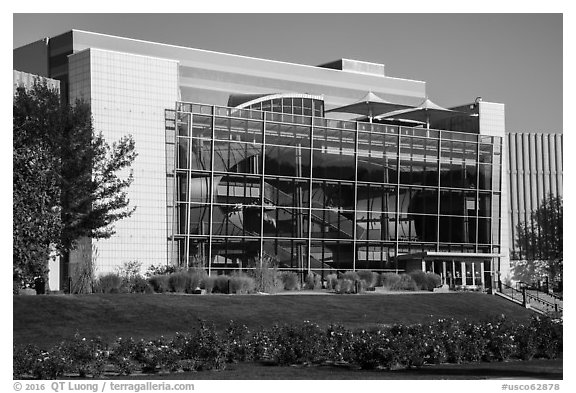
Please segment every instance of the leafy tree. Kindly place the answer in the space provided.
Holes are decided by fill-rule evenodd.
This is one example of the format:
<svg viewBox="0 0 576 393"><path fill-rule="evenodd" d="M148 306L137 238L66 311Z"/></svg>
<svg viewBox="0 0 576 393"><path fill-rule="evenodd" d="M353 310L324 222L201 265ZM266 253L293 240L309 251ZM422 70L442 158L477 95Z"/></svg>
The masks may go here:
<svg viewBox="0 0 576 393"><path fill-rule="evenodd" d="M98 238L108 238L114 234L114 222L132 215L136 207L130 207L126 190L134 180L130 167L136 156L134 140L128 135L109 145L100 133L95 132L89 105L81 100L69 105L60 101L58 92L37 81L32 89L17 88L14 99L14 277L24 278L28 283L34 277L46 275L48 245L53 245L66 261L78 240L83 237Z"/></svg>
<svg viewBox="0 0 576 393"><path fill-rule="evenodd" d="M58 174L59 161L57 156L53 154L53 144L45 130L59 128L60 114L58 93L49 89L45 84L38 84L34 90L27 91L23 88L18 88L14 97L13 110L13 279L16 287L31 285L35 277L44 277L47 273L47 262L49 257L51 244L59 244L61 228L60 209L60 180Z"/></svg>
<svg viewBox="0 0 576 393"><path fill-rule="evenodd" d="M563 268L563 198L551 194L543 200L539 208L531 213L530 222L519 224L517 228L517 245L519 249L519 256L521 261L517 262L515 268L515 278L525 281L530 281L546 275L552 280L558 280L562 278Z"/></svg>
<svg viewBox="0 0 576 393"><path fill-rule="evenodd" d="M66 253L74 247L74 242L83 237L96 238L108 238L115 233L113 223L134 213L135 207L130 208L126 190L133 181L133 175L131 169L123 179L117 175L130 166L136 157L134 141L131 136L126 136L109 146L101 134L94 131L89 105L81 101L77 101L74 106L68 106L63 113L63 122L57 136L59 140L57 148L60 159L62 222L62 230L61 249Z"/></svg>

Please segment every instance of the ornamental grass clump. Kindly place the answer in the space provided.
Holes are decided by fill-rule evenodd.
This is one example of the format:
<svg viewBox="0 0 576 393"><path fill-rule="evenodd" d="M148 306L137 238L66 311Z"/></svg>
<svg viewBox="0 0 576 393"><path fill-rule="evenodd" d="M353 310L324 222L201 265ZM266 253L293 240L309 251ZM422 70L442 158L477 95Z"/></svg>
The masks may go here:
<svg viewBox="0 0 576 393"><path fill-rule="evenodd" d="M256 285L254 279L242 273L237 274L233 274L229 279L230 291L231 293L240 294L249 294L255 292Z"/></svg>
<svg viewBox="0 0 576 393"><path fill-rule="evenodd" d="M360 280L364 283L362 287L369 288L374 288L379 282L379 277L378 273L370 271L358 271L357 274Z"/></svg>
<svg viewBox="0 0 576 393"><path fill-rule="evenodd" d="M169 282L170 292L183 293L190 287L190 275L184 271L173 273L169 275Z"/></svg>
<svg viewBox="0 0 576 393"><path fill-rule="evenodd" d="M129 293L141 293L148 294L154 292L153 287L147 279L143 277L138 275L131 278L128 282Z"/></svg>
<svg viewBox="0 0 576 393"><path fill-rule="evenodd" d="M386 290L390 290L398 284L401 279L400 275L396 273L382 273L380 276L380 281L379 285L385 289Z"/></svg>
<svg viewBox="0 0 576 393"><path fill-rule="evenodd" d="M337 282L335 288L336 293L341 294L349 294L354 293L355 288L354 287L354 282L349 279L341 278L337 280Z"/></svg>
<svg viewBox="0 0 576 393"><path fill-rule="evenodd" d="M327 285L327 289L331 290L335 290L338 279L338 278L337 274L329 274L326 278Z"/></svg>
<svg viewBox="0 0 576 393"><path fill-rule="evenodd" d="M251 275L254 279L256 286L256 291L266 293L276 293L282 291L284 287L284 283L282 281L279 273L275 265L275 261L271 258L266 256L255 259L254 264L254 268L250 271Z"/></svg>
<svg viewBox="0 0 576 393"><path fill-rule="evenodd" d="M390 288L393 291L417 291L418 287L410 275L406 274L401 274L398 281L393 284Z"/></svg>
<svg viewBox="0 0 576 393"><path fill-rule="evenodd" d="M186 293L192 293L201 287L203 280L208 276L205 270L198 268L192 268L186 272L189 278L187 282Z"/></svg>
<svg viewBox="0 0 576 393"><path fill-rule="evenodd" d="M214 276L208 276L203 279L201 284L201 288L205 289L207 295L212 293L214 288L215 278Z"/></svg>
<svg viewBox="0 0 576 393"><path fill-rule="evenodd" d="M154 292L158 293L162 293L169 292L170 288L169 275L165 274L161 274L163 275L155 275L151 276L148 280Z"/></svg>
<svg viewBox="0 0 576 393"><path fill-rule="evenodd" d="M96 281L94 289L94 293L118 293L122 292L122 287L123 281L121 276L117 273L108 273L100 276Z"/></svg>
<svg viewBox="0 0 576 393"><path fill-rule="evenodd" d="M417 285L418 289L431 291L435 288L439 286L441 282L441 277L437 274L430 272L424 272L420 270L416 270L409 273L409 274Z"/></svg>
<svg viewBox="0 0 576 393"><path fill-rule="evenodd" d="M285 271L280 273L280 277L282 281L284 288L284 290L291 291L297 290L300 289L300 283L298 274L295 272L289 271Z"/></svg>
<svg viewBox="0 0 576 393"><path fill-rule="evenodd" d="M230 290L230 277L225 275L220 275L215 277L213 293L229 294Z"/></svg>
<svg viewBox="0 0 576 393"><path fill-rule="evenodd" d="M313 272L311 272L307 274L305 281L304 288L310 290L315 290L322 289L322 280L320 275Z"/></svg>

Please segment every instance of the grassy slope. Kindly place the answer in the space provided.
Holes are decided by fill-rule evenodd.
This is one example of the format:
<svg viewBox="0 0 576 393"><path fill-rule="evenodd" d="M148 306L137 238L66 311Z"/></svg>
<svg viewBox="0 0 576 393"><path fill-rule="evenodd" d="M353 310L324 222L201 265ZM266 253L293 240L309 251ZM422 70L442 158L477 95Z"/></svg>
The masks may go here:
<svg viewBox="0 0 576 393"><path fill-rule="evenodd" d="M458 380L495 379L493 378L563 380L563 363L562 359L547 360L543 359L534 359L530 361L518 361L482 363L447 364L425 366L420 368L406 369L392 371L351 369L343 367L325 366L271 366L260 363L245 363L229 364L225 370L216 372L193 372L181 373L114 377L110 379L151 380L157 379L164 380L302 380L430 380L443 380L447 379Z"/></svg>
<svg viewBox="0 0 576 393"><path fill-rule="evenodd" d="M506 314L510 319L527 320L533 313L498 297L475 293L451 293L447 294L367 295L316 296L312 295L287 296L215 295L211 296L145 295L118 294L114 295L32 296L14 296L13 301L13 327L15 344L33 343L44 346L52 345L71 336L77 331L85 337L101 336L107 342L119 336L141 338L147 338L187 331L198 323L198 318L214 322L216 326L224 328L230 320L241 322L252 328L307 320L324 325L339 323L349 327L368 326L376 324L407 323L423 322L432 318L484 319L488 316Z"/></svg>

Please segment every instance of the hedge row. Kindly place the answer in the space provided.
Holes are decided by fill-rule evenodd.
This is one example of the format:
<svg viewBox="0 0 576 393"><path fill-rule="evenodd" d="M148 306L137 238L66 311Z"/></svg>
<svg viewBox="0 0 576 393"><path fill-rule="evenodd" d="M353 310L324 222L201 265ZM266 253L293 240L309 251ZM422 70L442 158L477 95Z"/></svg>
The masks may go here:
<svg viewBox="0 0 576 393"><path fill-rule="evenodd" d="M104 373L126 375L139 371L143 373L214 370L224 369L228 363L247 361L267 362L279 365L302 364L344 364L363 369L393 369L422 366L428 364L493 361L503 361L514 358L528 360L535 357L554 358L562 355L562 321L536 317L527 324L512 324L502 316L488 321L473 322L444 319L427 324L389 326L370 330L351 330L338 325L323 328L311 322L251 331L245 326L232 322L224 332L218 333L214 326L201 321L200 327L190 333L178 333L172 338L161 337L150 341L119 338L109 346L97 339L88 340L77 335L71 340L45 351L33 345L13 348L13 375L15 379L31 378L52 379L64 376L97 377Z"/></svg>
<svg viewBox="0 0 576 393"><path fill-rule="evenodd" d="M165 293L169 292L192 293L200 288L205 289L207 293L238 293L242 294L260 292L274 293L283 290L322 289L322 281L320 275L313 273L308 274L302 286L298 273L291 271L279 271L275 269L257 269L248 273L236 272L231 275L210 276L202 269L193 269L188 271L177 271L169 273L152 275L147 279L137 275L127 278L115 273L109 273L100 277L94 288L95 293ZM391 291L407 291L426 290L431 291L441 284L440 275L428 272L414 271L407 274L387 273L380 274L369 271L348 271L338 274L330 274L326 276L326 289L341 293L353 293L362 292L378 286Z"/></svg>

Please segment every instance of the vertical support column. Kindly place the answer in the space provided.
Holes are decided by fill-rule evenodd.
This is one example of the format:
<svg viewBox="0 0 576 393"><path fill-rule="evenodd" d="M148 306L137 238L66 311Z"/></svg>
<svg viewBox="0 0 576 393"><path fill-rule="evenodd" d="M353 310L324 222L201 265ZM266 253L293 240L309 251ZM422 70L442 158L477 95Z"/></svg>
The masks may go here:
<svg viewBox="0 0 576 393"><path fill-rule="evenodd" d="M480 278L482 287L486 288L485 287L485 283L484 272L485 274L484 265L484 261L481 261L480 264Z"/></svg>
<svg viewBox="0 0 576 393"><path fill-rule="evenodd" d="M176 104L174 116L174 125L175 123L174 137L173 180L173 196L172 201L173 205L172 212L172 226L171 231L172 231L170 252L170 256L168 259L168 263L173 260L174 256L175 236L178 226L177 221L177 205L176 203L178 199L178 188L176 170L178 163L178 128L177 124L178 104ZM179 249L176 258L176 263L178 263L178 257L180 253Z"/></svg>
<svg viewBox="0 0 576 393"><path fill-rule="evenodd" d="M356 271L357 251L357 208L358 186L358 147L359 145L358 141L359 137L359 122L355 122L355 136L354 159L354 192L353 209L354 213L353 218L353 226L352 230L353 242L353 271Z"/></svg>
<svg viewBox="0 0 576 393"><path fill-rule="evenodd" d="M262 116L262 152L261 157L262 163L261 167L262 169L261 178L260 203L261 201L260 212L260 265L262 262L262 258L264 257L263 248L264 217L265 193L265 182L264 178L265 174L265 159L266 137L266 112L261 112Z"/></svg>
<svg viewBox="0 0 576 393"><path fill-rule="evenodd" d="M401 134L400 127L398 127L397 132L397 155L396 162L397 160L396 170L397 174L396 181L396 212L395 222L396 220L395 231L395 252L396 270L398 267L399 241L400 210L400 158L401 146L400 148L401 140Z"/></svg>
<svg viewBox="0 0 576 393"><path fill-rule="evenodd" d="M480 173L480 137L477 138L475 159L476 167L476 180L475 189L476 193L475 198L475 238L474 249L476 253L480 250L478 249L479 235L479 195ZM490 222L490 239L491 237L491 220ZM492 203L492 200L489 202Z"/></svg>
<svg viewBox="0 0 576 393"><path fill-rule="evenodd" d="M461 262L461 268L462 286L468 285L467 284L466 265L466 263L465 262Z"/></svg>
<svg viewBox="0 0 576 393"><path fill-rule="evenodd" d="M422 258L421 261L421 268L423 272L426 272L426 262L424 258Z"/></svg>
<svg viewBox="0 0 576 393"><path fill-rule="evenodd" d="M451 260L452 274L452 276L453 280L455 286L456 284L456 276L455 261L453 260Z"/></svg>
<svg viewBox="0 0 576 393"><path fill-rule="evenodd" d="M185 209L186 209L185 230L185 247L184 256L187 269L189 267L190 255L190 211L191 205L190 205L192 169L191 167L192 159L192 121L193 115L190 111L189 116L187 139L188 143L187 160L187 166L186 170L187 182L188 189L187 190L187 195Z"/></svg>
<svg viewBox="0 0 576 393"><path fill-rule="evenodd" d="M447 270L446 261L442 261L442 281L443 285L447 284Z"/></svg>
<svg viewBox="0 0 576 393"><path fill-rule="evenodd" d="M308 217L307 254L307 260L308 274L310 274L311 268L311 246L312 238L311 234L312 230L312 203L313 181L313 165L314 161L313 158L314 150L313 152L314 140L314 123L315 121L314 110L312 110L311 124L310 131L310 147L310 165L309 182L308 205ZM322 280L323 278L323 270L321 270L322 274ZM323 269L323 266L320 267Z"/></svg>
<svg viewBox="0 0 576 393"><path fill-rule="evenodd" d="M303 237L302 233L303 229L302 214L301 215L302 201L303 198L302 193L302 189L299 184L296 187L296 212L292 216L296 223L296 234L299 239ZM302 176L302 147L301 143L296 143L296 176L299 180ZM297 260L299 275L300 277L302 275L304 268L304 264L302 252L303 252L302 247L299 240L296 245Z"/></svg>
<svg viewBox="0 0 576 393"><path fill-rule="evenodd" d="M437 219L436 247L436 251L439 252L440 250L440 218L441 216L440 211L441 189L441 158L442 154L441 153L441 149L442 131L438 131L438 140L437 173L437 185L438 189L437 194L437 211L436 215Z"/></svg>
<svg viewBox="0 0 576 393"><path fill-rule="evenodd" d="M214 196L214 168L215 132L215 121L216 107L213 105L211 109L212 118L211 125L211 138L210 161L210 181L209 188L210 186L209 195L209 230L208 253L208 274L211 274L212 255L213 235L213 226Z"/></svg>

